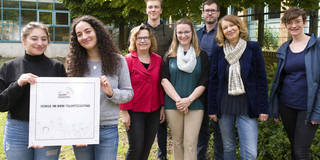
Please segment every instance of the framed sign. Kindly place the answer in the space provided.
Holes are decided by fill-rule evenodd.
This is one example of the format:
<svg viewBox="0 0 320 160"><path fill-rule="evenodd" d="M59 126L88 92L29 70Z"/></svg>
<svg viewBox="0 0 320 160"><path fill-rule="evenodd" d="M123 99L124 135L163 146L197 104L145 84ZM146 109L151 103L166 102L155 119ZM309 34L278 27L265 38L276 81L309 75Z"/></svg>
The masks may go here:
<svg viewBox="0 0 320 160"><path fill-rule="evenodd" d="M29 146L34 145L45 146L64 145L87 144L99 144L99 131L100 109L100 78L75 78L65 77L61 78L55 77L39 77L36 84L31 85L30 90L30 108L29 131Z"/></svg>

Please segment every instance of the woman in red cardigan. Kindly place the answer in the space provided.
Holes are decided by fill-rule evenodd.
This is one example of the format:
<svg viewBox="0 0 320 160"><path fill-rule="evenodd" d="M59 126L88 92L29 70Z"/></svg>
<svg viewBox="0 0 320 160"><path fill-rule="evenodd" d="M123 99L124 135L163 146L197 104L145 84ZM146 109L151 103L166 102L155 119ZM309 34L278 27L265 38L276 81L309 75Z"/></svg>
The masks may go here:
<svg viewBox="0 0 320 160"><path fill-rule="evenodd" d="M159 123L161 123L165 120L164 107L163 108L164 100L164 93L160 83L161 66L162 60L160 56L152 52L157 51L157 43L151 29L143 24L135 28L134 28L130 38L130 46L129 48L130 54L126 55L125 58L128 64L132 87L134 91L134 95L131 101L120 105L122 121L126 129L129 143L129 148L126 156L126 160L147 160L156 135Z"/></svg>

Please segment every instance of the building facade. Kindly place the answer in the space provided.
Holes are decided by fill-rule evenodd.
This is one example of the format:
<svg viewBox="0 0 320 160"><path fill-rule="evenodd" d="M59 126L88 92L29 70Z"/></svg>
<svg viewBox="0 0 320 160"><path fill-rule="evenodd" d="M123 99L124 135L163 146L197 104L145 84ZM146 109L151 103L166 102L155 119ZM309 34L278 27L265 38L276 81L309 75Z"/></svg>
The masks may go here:
<svg viewBox="0 0 320 160"><path fill-rule="evenodd" d="M23 28L28 22L32 21L41 22L45 24L49 27L50 37L50 43L46 52L46 55L50 57L65 56L68 51L68 44L70 29L71 18L70 17L70 11L65 7L63 3L58 0L1 0L0 6L1 10L0 15L0 56L5 57L15 57L20 56L24 54L24 49L21 43L21 32Z"/></svg>

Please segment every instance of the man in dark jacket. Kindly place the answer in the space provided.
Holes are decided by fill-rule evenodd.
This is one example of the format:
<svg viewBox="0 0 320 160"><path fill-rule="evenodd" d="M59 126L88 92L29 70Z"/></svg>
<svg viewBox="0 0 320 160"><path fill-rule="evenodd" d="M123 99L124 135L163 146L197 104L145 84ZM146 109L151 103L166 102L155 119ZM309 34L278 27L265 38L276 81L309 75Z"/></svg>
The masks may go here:
<svg viewBox="0 0 320 160"><path fill-rule="evenodd" d="M210 60L212 54L214 54L215 47L218 47L217 42L215 39L217 30L218 19L220 15L220 8L218 4L215 0L206 0L202 6L202 16L205 22L205 26L198 30L197 33L198 38L201 49L205 50L208 56ZM203 119L202 125L200 130L197 148L198 154L197 156L198 160L206 160L206 155L208 143L210 136L209 129L209 118L207 114ZM223 160L223 146L222 141L219 124L217 122L211 121L212 123L214 134L214 156L216 160ZM205 109L205 114L207 111L207 106L203 109Z"/></svg>

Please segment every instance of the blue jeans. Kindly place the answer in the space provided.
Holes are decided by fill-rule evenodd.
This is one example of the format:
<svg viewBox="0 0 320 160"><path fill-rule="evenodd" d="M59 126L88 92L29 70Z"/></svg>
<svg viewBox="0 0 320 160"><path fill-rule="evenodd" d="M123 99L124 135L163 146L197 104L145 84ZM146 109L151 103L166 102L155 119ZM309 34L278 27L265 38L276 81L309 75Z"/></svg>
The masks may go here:
<svg viewBox="0 0 320 160"><path fill-rule="evenodd" d="M235 123L236 123L238 131L238 135L240 143L240 151L241 151L240 155L242 160L255 160L257 157L257 145L258 129L257 122L256 118L249 118L248 116L244 115L240 115L222 114L221 117L218 122L220 126L223 143L224 153L224 158L227 160L235 160L237 159L236 150L236 146Z"/></svg>
<svg viewBox="0 0 320 160"><path fill-rule="evenodd" d="M84 146L86 147L79 147L73 146L74 153L77 160L116 160L117 156L118 144L119 137L118 132L118 125L100 125L100 139L99 144Z"/></svg>
<svg viewBox="0 0 320 160"><path fill-rule="evenodd" d="M50 146L39 149L34 149L32 148L28 149L29 127L29 122L27 121L23 121L12 119L7 119L4 130L4 134L3 143L6 156L7 160L58 160L60 152L60 146Z"/></svg>

